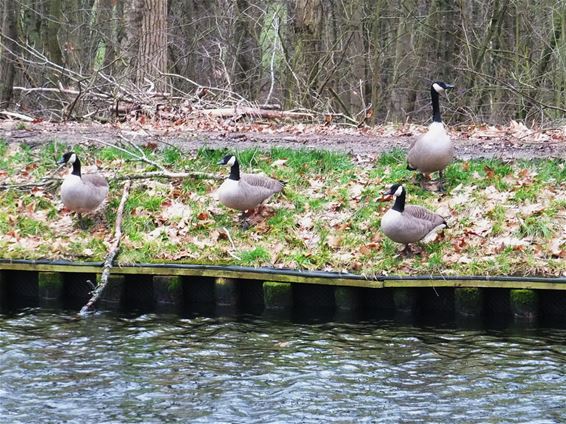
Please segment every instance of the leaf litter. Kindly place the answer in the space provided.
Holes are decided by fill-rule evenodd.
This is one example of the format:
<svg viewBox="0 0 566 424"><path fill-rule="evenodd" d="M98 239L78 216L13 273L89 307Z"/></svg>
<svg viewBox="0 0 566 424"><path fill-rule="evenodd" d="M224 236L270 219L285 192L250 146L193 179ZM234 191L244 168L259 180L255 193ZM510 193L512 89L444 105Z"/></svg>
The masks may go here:
<svg viewBox="0 0 566 424"><path fill-rule="evenodd" d="M477 274L566 275L566 174L562 160L518 161L513 162L473 160L453 163L447 171L447 194L440 195L422 190L414 182L412 173L404 169L403 154L395 151L386 159L342 155L328 158L319 152L302 152L281 149L268 152L240 152L244 169L248 172L262 172L288 182L283 195L273 197L258 214L253 215L250 228L240 227L238 212L222 207L214 197L215 188L221 183L207 180L144 180L133 187L124 223L124 239L119 258L120 264L171 261L197 263L230 264L355 272L367 274ZM78 228L74 214L62 208L57 190L40 187L29 190L8 189L0 192L0 256L4 258L33 259L41 258L101 261L112 238L112 224L119 195L118 185L112 181L109 197L104 208L91 217L87 231ZM407 185L409 203L422 205L446 217L450 226L443 234L435 236L416 257L406 258L399 255L400 246L386 239L379 230L380 218L392 204L375 201L389 185L400 181ZM54 156L62 152L65 147L55 144L28 150L10 146L4 149L9 152L5 180L13 184L37 181L52 171ZM118 175L133 174L151 170L147 164L115 158L111 148L98 149L82 148L81 153L111 179ZM226 151L201 151L186 154L170 168L202 170L226 176L226 170L214 164ZM147 152L154 160L163 163L162 153L154 149Z"/></svg>

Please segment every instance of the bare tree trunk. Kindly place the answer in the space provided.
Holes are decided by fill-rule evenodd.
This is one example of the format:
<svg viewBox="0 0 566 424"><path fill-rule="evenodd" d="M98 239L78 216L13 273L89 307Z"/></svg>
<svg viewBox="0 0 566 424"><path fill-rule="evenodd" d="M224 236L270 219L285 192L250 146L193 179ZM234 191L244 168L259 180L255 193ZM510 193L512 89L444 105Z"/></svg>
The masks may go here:
<svg viewBox="0 0 566 424"><path fill-rule="evenodd" d="M163 92L167 91L167 79L163 74L167 72L167 0L143 0L141 14L142 18L141 23L140 41L138 54L136 80L138 86L145 84L149 80L154 86L154 90L158 92Z"/></svg>
<svg viewBox="0 0 566 424"><path fill-rule="evenodd" d="M16 40L17 36L17 27L18 5L17 1L5 1L1 15L3 19L1 23L2 35L1 40L4 46L2 49L0 57L0 109L6 109L10 103L12 98L15 75L15 62L18 52L17 44L11 40Z"/></svg>
<svg viewBox="0 0 566 424"><path fill-rule="evenodd" d="M253 22L250 15L252 11L248 0L236 0L237 12L234 35L235 39L234 46L235 50L234 54L236 61L236 67L234 77L234 90L246 98L255 98L258 91L257 81L252 72L258 63L256 57L258 49L257 41L253 35Z"/></svg>
<svg viewBox="0 0 566 424"><path fill-rule="evenodd" d="M63 58L58 38L58 34L61 26L61 17L62 9L61 0L49 0L49 8L48 12L49 14L46 27L47 31L46 46L50 60L59 65L63 65Z"/></svg>
<svg viewBox="0 0 566 424"><path fill-rule="evenodd" d="M322 0L293 0L291 10L293 21L292 27L294 38L293 43L295 51L293 56L292 65L302 85L298 87L299 103L311 108L316 100L312 97L318 87L319 67L321 44L321 37L323 18L323 7Z"/></svg>

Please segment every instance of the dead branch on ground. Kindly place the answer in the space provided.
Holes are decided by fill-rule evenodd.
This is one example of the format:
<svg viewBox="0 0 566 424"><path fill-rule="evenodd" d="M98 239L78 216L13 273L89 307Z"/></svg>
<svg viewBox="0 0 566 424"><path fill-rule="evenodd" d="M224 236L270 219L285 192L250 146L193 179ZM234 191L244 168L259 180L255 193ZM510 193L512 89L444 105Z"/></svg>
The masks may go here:
<svg viewBox="0 0 566 424"><path fill-rule="evenodd" d="M87 140L105 145L116 149L130 156L135 160L146 163L160 170L157 172L149 172L144 174L119 176L114 178L119 180L130 179L165 178L194 178L218 180L222 178L216 175L204 172L171 172L162 165L155 161L148 158L143 149L135 143L122 135L118 135L120 139L129 146L134 149L137 153L116 144L110 143L103 140L89 138Z"/></svg>
<svg viewBox="0 0 566 424"><path fill-rule="evenodd" d="M114 239L105 259L103 270L100 281L95 289L92 293L91 297L87 303L81 309L79 313L80 316L85 316L94 306L101 296L108 283L114 260L119 250L122 233L122 229L121 229L123 217L124 207L128 197L131 185L131 181L127 180L124 184L122 197L117 211L115 224Z"/></svg>

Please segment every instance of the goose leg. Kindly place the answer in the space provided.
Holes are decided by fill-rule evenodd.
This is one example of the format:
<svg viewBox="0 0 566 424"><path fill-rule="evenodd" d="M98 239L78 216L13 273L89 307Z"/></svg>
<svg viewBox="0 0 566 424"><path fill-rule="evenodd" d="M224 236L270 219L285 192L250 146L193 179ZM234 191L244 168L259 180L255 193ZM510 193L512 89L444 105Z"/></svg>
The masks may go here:
<svg viewBox="0 0 566 424"><path fill-rule="evenodd" d="M87 229L87 225L81 213L77 212L78 223L80 228L83 230L85 230Z"/></svg>
<svg viewBox="0 0 566 424"><path fill-rule="evenodd" d="M429 186L430 184L430 180L428 176L428 175L420 173L416 175L418 176L417 177L416 181L422 189L427 190L431 189L430 188Z"/></svg>
<svg viewBox="0 0 566 424"><path fill-rule="evenodd" d="M246 230L250 227L250 223L248 218L249 214L245 212L247 211L243 211L240 215L239 217L240 225L242 229Z"/></svg>
<svg viewBox="0 0 566 424"><path fill-rule="evenodd" d="M444 192L446 191L445 186L445 180L442 169L441 171L439 171L438 190L438 192Z"/></svg>
<svg viewBox="0 0 566 424"><path fill-rule="evenodd" d="M413 252L409 244L406 244L400 254L402 255L400 256L411 257L413 256Z"/></svg>

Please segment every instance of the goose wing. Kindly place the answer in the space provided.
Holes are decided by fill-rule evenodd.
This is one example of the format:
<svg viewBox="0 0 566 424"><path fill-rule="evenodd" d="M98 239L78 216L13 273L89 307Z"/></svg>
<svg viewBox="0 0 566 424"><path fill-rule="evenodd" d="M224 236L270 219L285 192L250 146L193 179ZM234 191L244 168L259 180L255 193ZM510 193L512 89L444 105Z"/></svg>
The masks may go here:
<svg viewBox="0 0 566 424"><path fill-rule="evenodd" d="M446 225L446 222L443 217L420 206L410 205L406 205L403 213L412 218L415 222L419 222L422 226L426 228L430 228L429 231L436 227L443 224Z"/></svg>
<svg viewBox="0 0 566 424"><path fill-rule="evenodd" d="M88 202L89 207L95 207L102 202L105 198L109 190L108 182L101 174L85 174L81 176L85 188L84 193L85 199L88 199L87 204Z"/></svg>
<svg viewBox="0 0 566 424"><path fill-rule="evenodd" d="M272 194L282 191L284 183L280 181L267 176L256 174L241 174L240 178L247 184L253 187L262 188L267 189Z"/></svg>
<svg viewBox="0 0 566 424"><path fill-rule="evenodd" d="M88 184L92 184L94 186L98 188L108 188L108 184L107 181L102 175L92 173L94 174L83 174L81 177L84 183Z"/></svg>

